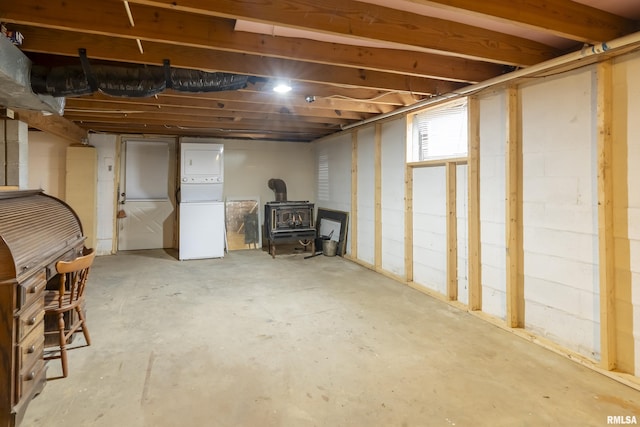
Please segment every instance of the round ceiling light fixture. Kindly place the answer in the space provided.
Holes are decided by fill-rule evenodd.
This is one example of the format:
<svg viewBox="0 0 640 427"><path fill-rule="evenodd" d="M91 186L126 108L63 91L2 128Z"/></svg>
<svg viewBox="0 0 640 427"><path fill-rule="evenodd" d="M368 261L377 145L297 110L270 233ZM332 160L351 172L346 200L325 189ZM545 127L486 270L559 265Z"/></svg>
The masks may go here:
<svg viewBox="0 0 640 427"><path fill-rule="evenodd" d="M273 90L278 93L286 93L292 90L292 88L289 83L285 82L279 82L274 86Z"/></svg>

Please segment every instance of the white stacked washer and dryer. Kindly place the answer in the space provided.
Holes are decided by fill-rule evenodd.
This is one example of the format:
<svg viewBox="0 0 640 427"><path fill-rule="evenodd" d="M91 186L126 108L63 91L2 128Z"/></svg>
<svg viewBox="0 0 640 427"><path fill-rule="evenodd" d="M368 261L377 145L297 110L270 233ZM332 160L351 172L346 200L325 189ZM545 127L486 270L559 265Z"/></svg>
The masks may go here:
<svg viewBox="0 0 640 427"><path fill-rule="evenodd" d="M179 209L179 260L218 258L224 257L225 249L225 213L223 197L224 173L224 149L223 144L209 142L200 138L182 138L180 142L180 186Z"/></svg>

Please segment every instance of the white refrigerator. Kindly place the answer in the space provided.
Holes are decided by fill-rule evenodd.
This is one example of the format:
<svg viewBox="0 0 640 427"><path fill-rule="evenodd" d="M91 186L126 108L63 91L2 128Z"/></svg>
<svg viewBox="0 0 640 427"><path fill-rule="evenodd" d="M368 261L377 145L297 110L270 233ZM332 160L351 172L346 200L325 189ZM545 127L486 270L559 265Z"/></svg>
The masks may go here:
<svg viewBox="0 0 640 427"><path fill-rule="evenodd" d="M223 145L200 142L183 143L180 150L181 156L181 178L179 212L179 260L218 258L224 257L226 244L225 217L225 211L223 199Z"/></svg>

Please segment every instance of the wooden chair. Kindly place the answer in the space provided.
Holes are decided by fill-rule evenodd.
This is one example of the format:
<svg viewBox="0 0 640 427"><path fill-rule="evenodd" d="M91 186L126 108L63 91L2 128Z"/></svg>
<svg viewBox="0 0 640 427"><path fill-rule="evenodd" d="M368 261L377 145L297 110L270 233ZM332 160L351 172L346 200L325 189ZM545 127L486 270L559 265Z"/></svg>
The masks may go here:
<svg viewBox="0 0 640 427"><path fill-rule="evenodd" d="M59 285L58 290L45 291L45 314L58 316L59 343L57 348L43 358L46 360L61 359L62 369L62 377L67 377L68 372L67 363L67 350L72 349L67 347L73 334L79 331L83 333L87 346L91 345L90 337L84 314L84 292L89 272L95 257L95 250L85 248L83 255L71 261L58 261L55 266L59 276ZM68 319L65 321L65 314Z"/></svg>

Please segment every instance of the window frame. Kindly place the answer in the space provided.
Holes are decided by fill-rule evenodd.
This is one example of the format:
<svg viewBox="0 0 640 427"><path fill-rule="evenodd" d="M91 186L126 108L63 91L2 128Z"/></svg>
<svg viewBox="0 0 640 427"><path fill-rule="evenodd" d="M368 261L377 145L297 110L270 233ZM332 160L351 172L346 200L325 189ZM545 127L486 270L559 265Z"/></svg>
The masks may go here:
<svg viewBox="0 0 640 427"><path fill-rule="evenodd" d="M412 113L407 116L407 152L406 154L407 164L418 164L441 163L445 161L458 160L466 160L468 157L468 144L469 138L468 131L469 127L468 118L468 97L464 97L453 100L442 102L437 104ZM452 150L450 154L436 155L423 157L425 149L420 146L420 142L416 142L416 120L420 120L420 116L432 116L426 118L432 120L442 118L446 118L448 111L456 115L462 113L465 121L462 130L462 135L457 148L465 150L462 152Z"/></svg>

